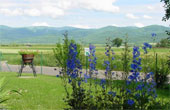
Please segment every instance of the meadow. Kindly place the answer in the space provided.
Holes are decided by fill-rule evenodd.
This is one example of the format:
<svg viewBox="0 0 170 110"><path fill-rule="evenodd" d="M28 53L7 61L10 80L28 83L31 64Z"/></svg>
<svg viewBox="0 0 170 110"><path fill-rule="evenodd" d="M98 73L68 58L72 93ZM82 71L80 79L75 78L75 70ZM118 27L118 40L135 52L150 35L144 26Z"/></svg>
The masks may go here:
<svg viewBox="0 0 170 110"><path fill-rule="evenodd" d="M0 78L5 77L5 80L4 85L5 83L4 91L15 90L16 90L22 94L12 93L9 96L9 101L8 99L5 103L7 108L17 110L53 110L66 108L67 106L63 99L66 95L61 78L59 77L43 75L39 75L36 78L32 77L32 74L23 74L23 77L19 78L15 76L17 76L17 73L10 72L12 73L4 72L0 72ZM156 100L161 99L168 100L170 97L169 90L167 89L157 89L158 99ZM115 83L118 82L123 82L119 80L116 81L115 79ZM71 86L70 89L71 91Z"/></svg>

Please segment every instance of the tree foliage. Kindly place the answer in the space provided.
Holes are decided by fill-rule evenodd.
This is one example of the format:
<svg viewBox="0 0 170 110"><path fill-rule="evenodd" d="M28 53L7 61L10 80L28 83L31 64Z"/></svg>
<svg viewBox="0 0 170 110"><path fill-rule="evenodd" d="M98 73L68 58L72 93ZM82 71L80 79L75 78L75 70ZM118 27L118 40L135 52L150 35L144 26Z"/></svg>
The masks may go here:
<svg viewBox="0 0 170 110"><path fill-rule="evenodd" d="M161 0L161 2L164 2L165 14L165 15L162 20L165 21L169 20L170 16L170 0ZM166 31L166 33L170 36L170 31ZM170 37L169 37L169 38L170 38Z"/></svg>
<svg viewBox="0 0 170 110"><path fill-rule="evenodd" d="M162 20L165 21L169 20L170 16L170 1L168 0L161 0L161 2L164 2L165 14L165 15Z"/></svg>
<svg viewBox="0 0 170 110"><path fill-rule="evenodd" d="M157 42L157 47L170 47L170 38L164 38L166 39L161 39L161 40L158 44Z"/></svg>
<svg viewBox="0 0 170 110"><path fill-rule="evenodd" d="M123 41L121 38L115 38L112 42L113 46L115 46L120 47Z"/></svg>

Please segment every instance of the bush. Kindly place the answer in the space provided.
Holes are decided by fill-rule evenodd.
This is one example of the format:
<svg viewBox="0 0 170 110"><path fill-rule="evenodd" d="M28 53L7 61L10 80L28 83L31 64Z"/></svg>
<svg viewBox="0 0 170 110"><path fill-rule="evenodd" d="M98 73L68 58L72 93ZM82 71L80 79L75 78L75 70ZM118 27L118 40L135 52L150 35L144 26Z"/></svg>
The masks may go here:
<svg viewBox="0 0 170 110"><path fill-rule="evenodd" d="M167 77L170 71L167 64L167 61L162 58L163 59L160 59L161 64L158 68L157 66L157 74L155 76L156 78L157 88L164 88L164 85L165 87L167 80L168 82L168 77Z"/></svg>

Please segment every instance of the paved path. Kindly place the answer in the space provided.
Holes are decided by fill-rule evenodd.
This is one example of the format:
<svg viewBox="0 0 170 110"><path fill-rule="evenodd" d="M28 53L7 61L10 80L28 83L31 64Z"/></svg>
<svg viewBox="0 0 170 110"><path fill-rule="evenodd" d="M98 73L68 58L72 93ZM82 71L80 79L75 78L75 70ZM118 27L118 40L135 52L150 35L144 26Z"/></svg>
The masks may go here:
<svg viewBox="0 0 170 110"><path fill-rule="evenodd" d="M21 67L21 65L9 65L10 64L6 65L8 64L2 62L2 66L1 69L2 67L1 71L6 72L19 72L19 70ZM54 76L58 74L59 74L59 68L53 67L47 67L43 66L42 69L42 74L49 75L53 75ZM33 73L31 68L27 65L23 70L23 73ZM41 74L41 66L35 66L35 67L37 74ZM9 68L7 67L9 66Z"/></svg>
<svg viewBox="0 0 170 110"><path fill-rule="evenodd" d="M36 72L38 74L50 75L54 76L59 75L60 68L56 67L49 67L43 66L42 69L42 73L41 70L41 66L35 66ZM19 65L12 65L8 64L8 66L6 62L1 62L2 64L2 68L1 66L2 70L0 71L7 72L19 72L19 69L22 67ZM33 73L31 68L27 65L23 70L23 73ZM100 70L97 72L100 73L96 76L99 78L105 78L104 72L106 71ZM121 72L119 71L120 72L115 72L115 77L116 77L120 78L121 76ZM86 73L85 69L83 69L83 73Z"/></svg>
<svg viewBox="0 0 170 110"><path fill-rule="evenodd" d="M59 75L59 73L60 69L57 67L49 67L43 66L42 69L42 74L41 71L41 66L35 66L35 67L37 74L51 75L54 76ZM1 68L3 69L0 71L7 72L19 72L19 69L22 67L19 65L10 65L5 62L1 62L2 66ZM115 73L113 77L117 79L121 79L122 75L122 72L120 71L115 71ZM100 73L96 76L101 79L104 78L105 78L104 70L100 70L97 72ZM28 66L27 66L23 69L23 73L32 73L32 69ZM169 80L168 83L170 83L170 75L168 75ZM86 72L84 68L83 71L84 74ZM8 67L9 65L9 69Z"/></svg>

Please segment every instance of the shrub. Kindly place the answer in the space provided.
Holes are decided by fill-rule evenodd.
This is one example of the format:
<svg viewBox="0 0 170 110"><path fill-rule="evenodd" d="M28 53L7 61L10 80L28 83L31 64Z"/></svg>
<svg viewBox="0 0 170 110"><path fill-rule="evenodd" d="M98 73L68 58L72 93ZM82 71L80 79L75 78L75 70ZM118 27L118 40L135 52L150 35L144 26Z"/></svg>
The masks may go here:
<svg viewBox="0 0 170 110"><path fill-rule="evenodd" d="M167 61L164 59L162 58L159 60L161 64L159 65L161 66L157 67L158 69L157 70L157 74L155 76L156 78L157 88L164 88L164 85L165 87L167 80L168 82L168 75L170 71L169 67L168 69Z"/></svg>

